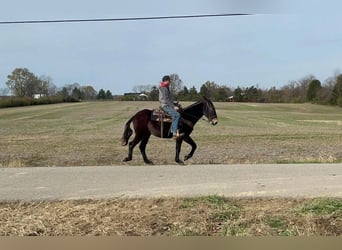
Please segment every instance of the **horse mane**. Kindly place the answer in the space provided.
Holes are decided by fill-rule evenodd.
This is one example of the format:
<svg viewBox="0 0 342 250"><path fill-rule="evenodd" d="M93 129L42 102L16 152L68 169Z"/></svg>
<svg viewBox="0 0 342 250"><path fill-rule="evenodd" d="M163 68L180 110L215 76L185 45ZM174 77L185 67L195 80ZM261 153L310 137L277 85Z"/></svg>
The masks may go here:
<svg viewBox="0 0 342 250"><path fill-rule="evenodd" d="M190 122L195 123L202 117L203 113L203 108L204 100L200 100L182 109L181 113L180 111L182 117L187 120L192 121Z"/></svg>
<svg viewBox="0 0 342 250"><path fill-rule="evenodd" d="M202 96L204 97L200 100L190 105L183 109L182 115L184 119L185 116L195 118L195 120L198 120L203 115L207 115L202 112L206 112L204 110L206 104L210 105L209 106L214 106L210 99L204 96ZM207 111L211 110L209 108L209 110L205 109ZM214 107L213 107L214 111L215 113L215 111ZM198 116L196 115L198 112ZM216 113L215 114L216 116Z"/></svg>
<svg viewBox="0 0 342 250"><path fill-rule="evenodd" d="M188 110L194 107L195 106L200 105L198 104L205 102L202 100L200 100L184 108L184 110Z"/></svg>

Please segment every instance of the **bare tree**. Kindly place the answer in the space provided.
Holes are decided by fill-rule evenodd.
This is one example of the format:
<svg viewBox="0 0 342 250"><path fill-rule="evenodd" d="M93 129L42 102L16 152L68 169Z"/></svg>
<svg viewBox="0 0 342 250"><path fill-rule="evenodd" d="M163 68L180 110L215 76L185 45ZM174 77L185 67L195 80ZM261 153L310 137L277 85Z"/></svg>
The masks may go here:
<svg viewBox="0 0 342 250"><path fill-rule="evenodd" d="M174 73L169 75L171 80L171 82L170 89L171 93L176 94L178 93L184 89L183 83L178 74Z"/></svg>
<svg viewBox="0 0 342 250"><path fill-rule="evenodd" d="M35 94L38 94L47 96L51 96L55 95L56 91L56 87L53 83L53 82L52 78L48 76L43 75L39 77L39 83L37 87L37 93Z"/></svg>
<svg viewBox="0 0 342 250"><path fill-rule="evenodd" d="M132 92L139 93L143 93L143 92L145 93L150 92L153 87L153 85L149 84L145 84L147 85L138 85L134 86L132 90L134 91Z"/></svg>
<svg viewBox="0 0 342 250"><path fill-rule="evenodd" d="M9 92L9 88L0 88L0 96L7 96Z"/></svg>

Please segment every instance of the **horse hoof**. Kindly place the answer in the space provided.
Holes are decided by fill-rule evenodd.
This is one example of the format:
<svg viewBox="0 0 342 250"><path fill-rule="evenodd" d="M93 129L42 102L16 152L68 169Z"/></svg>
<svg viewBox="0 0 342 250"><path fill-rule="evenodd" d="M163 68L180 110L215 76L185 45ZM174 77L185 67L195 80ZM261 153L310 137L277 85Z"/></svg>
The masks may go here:
<svg viewBox="0 0 342 250"><path fill-rule="evenodd" d="M148 160L146 161L145 162L145 163L150 165L154 165L154 163L152 161Z"/></svg>
<svg viewBox="0 0 342 250"><path fill-rule="evenodd" d="M185 161L186 161L192 157L192 156L189 155L185 155L184 160Z"/></svg>
<svg viewBox="0 0 342 250"><path fill-rule="evenodd" d="M177 161L176 162L180 165L185 165L183 161L179 160Z"/></svg>
<svg viewBox="0 0 342 250"><path fill-rule="evenodd" d="M127 157L123 160L125 162L133 160L131 158Z"/></svg>

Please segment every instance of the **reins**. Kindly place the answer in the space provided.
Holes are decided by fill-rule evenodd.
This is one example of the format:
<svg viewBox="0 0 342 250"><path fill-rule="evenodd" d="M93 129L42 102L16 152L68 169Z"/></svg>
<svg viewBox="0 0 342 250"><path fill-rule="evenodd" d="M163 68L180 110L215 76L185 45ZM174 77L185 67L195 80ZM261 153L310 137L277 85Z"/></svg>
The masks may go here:
<svg viewBox="0 0 342 250"><path fill-rule="evenodd" d="M182 113L193 118L197 119L198 120L202 118L200 117L204 116L205 102L202 101L203 107L202 111L202 115L200 116L199 117L184 111L184 109L182 109ZM204 118L201 119L204 120L210 122L209 119L208 117L208 119ZM193 106L196 104L192 105Z"/></svg>

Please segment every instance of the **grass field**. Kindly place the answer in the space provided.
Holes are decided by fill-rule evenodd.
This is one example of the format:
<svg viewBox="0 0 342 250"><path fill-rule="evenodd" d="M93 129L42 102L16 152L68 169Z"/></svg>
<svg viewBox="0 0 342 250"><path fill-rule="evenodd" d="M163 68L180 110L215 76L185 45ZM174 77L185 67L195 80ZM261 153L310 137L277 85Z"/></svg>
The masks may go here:
<svg viewBox="0 0 342 250"><path fill-rule="evenodd" d="M266 163L342 162L342 108L307 104L267 104L245 103L215 103L220 124L214 127L201 120L196 125L192 136L198 146L194 156L186 164ZM120 140L125 122L140 109L158 107L158 102L111 102L91 102L24 107L18 108L0 109L0 167L50 166L114 165L123 164L139 165L144 164L138 148L134 150L133 161L126 163L121 162L127 155L127 147L122 147ZM147 147L147 154L155 164L174 164L174 141L152 137ZM191 148L184 143L181 155L184 156ZM191 103L181 103L185 106Z"/></svg>
<svg viewBox="0 0 342 250"><path fill-rule="evenodd" d="M122 199L100 200L21 202L8 202L0 203L0 235L165 235L169 236L222 235L273 235L286 236L309 235L342 235L342 200L337 198L297 199L282 199L278 198L250 199L226 198L214 195L203 197L181 198ZM342 108L305 104L215 103L219 120L218 126L212 126L201 120L196 126L192 136L198 146L194 156L187 164L262 163L273 163L342 162ZM0 167L51 166L114 165L124 164L135 165L144 164L137 147L134 153L132 162L126 163L121 162L127 154L127 147L122 147L120 140L125 122L141 108L157 108L158 102L85 102L80 103L0 109ZM146 151L155 164L174 164L174 141L152 137ZM190 149L185 144L182 149L182 156ZM184 107L190 103L183 103Z"/></svg>

